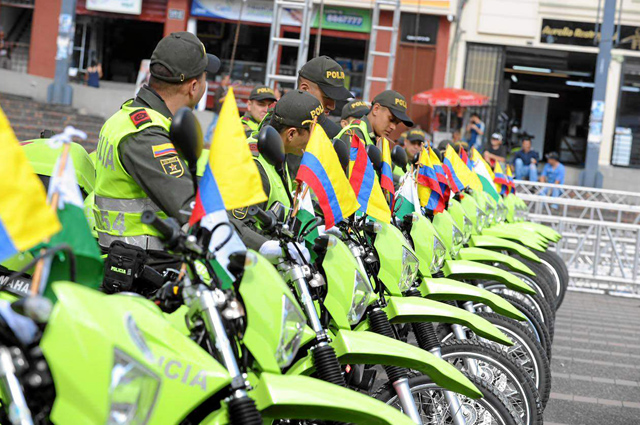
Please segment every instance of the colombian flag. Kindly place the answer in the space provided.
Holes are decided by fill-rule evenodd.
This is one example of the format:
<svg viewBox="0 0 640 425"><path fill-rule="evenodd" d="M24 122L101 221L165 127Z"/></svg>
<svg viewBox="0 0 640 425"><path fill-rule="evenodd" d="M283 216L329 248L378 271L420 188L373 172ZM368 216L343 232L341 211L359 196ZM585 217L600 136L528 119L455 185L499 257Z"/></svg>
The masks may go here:
<svg viewBox="0 0 640 425"><path fill-rule="evenodd" d="M460 148L460 157L464 164L465 163L466 164L469 169L469 170L473 171L474 165L473 167L473 163L469 157L465 149L461 147Z"/></svg>
<svg viewBox="0 0 640 425"><path fill-rule="evenodd" d="M507 179L509 190L510 188L509 193L515 193L515 183L513 177L512 171L510 166L508 164L507 166Z"/></svg>
<svg viewBox="0 0 640 425"><path fill-rule="evenodd" d="M388 191L392 196L395 194L395 190L393 180L391 153L390 142L386 139L382 137L381 142L382 163L381 178L380 184L382 188Z"/></svg>
<svg viewBox="0 0 640 425"><path fill-rule="evenodd" d="M326 229L330 228L352 214L359 209L358 201L345 175L333 146L321 126L315 124L300 165L296 178L300 182L304 182L314 191L324 215Z"/></svg>
<svg viewBox="0 0 640 425"><path fill-rule="evenodd" d="M437 179L436 173L429 158L429 154L424 147L420 155L417 179L418 187L418 193L421 206L426 207L426 208L435 212L443 212L445 204L440 185Z"/></svg>
<svg viewBox="0 0 640 425"><path fill-rule="evenodd" d="M0 262L19 252L29 249L58 232L61 228L56 214L47 203L47 195L41 182L35 174L13 132L4 114L0 108L0 150L3 154L3 162L0 173Z"/></svg>
<svg viewBox="0 0 640 425"><path fill-rule="evenodd" d="M448 145L445 153L443 165L448 178L450 187L453 192L457 193L463 190L465 186L458 174L462 172L461 167L465 167L462 163L459 157L451 145Z"/></svg>
<svg viewBox="0 0 640 425"><path fill-rule="evenodd" d="M428 148L429 154L429 159L432 165L437 177L438 182L440 183L441 193L443 196L443 200L445 204L448 202L450 195L450 189L447 176L444 170L444 168L438 157L431 147Z"/></svg>
<svg viewBox="0 0 640 425"><path fill-rule="evenodd" d="M497 161L494 170L494 182L498 187L500 194L504 195L508 194L509 190L509 185L508 180L506 175L503 171L501 165Z"/></svg>
<svg viewBox="0 0 640 425"><path fill-rule="evenodd" d="M190 221L191 226L207 215L221 210L242 208L268 200L262 188L261 178L250 151L239 115L233 89L230 87L222 107L219 119L211 145L209 155L209 159L200 182L199 190L196 196L196 203Z"/></svg>
<svg viewBox="0 0 640 425"><path fill-rule="evenodd" d="M365 146L357 136L353 135L351 140L349 174L349 180L356 195L360 206L359 211L363 212L380 221L390 223L391 218L391 214L388 203L385 199L380 185L377 181L375 172L366 152Z"/></svg>

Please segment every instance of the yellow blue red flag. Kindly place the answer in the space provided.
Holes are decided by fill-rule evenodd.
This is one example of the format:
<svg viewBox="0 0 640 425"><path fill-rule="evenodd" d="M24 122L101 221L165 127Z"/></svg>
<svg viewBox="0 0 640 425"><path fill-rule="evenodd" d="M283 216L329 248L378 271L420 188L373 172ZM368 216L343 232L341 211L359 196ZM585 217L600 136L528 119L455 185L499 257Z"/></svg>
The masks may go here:
<svg viewBox="0 0 640 425"><path fill-rule="evenodd" d="M315 124L295 180L306 183L314 192L324 214L325 228L329 229L358 210L359 206L356 196L341 166L333 145L320 125Z"/></svg>
<svg viewBox="0 0 640 425"><path fill-rule="evenodd" d="M19 252L29 249L58 232L61 228L57 215L47 204L47 197L44 187L39 179L35 174L16 138L3 111L0 108L0 152L2 152L3 162L0 172L0 262Z"/></svg>
<svg viewBox="0 0 640 425"><path fill-rule="evenodd" d="M452 146L448 144L444 157L444 167L450 182L451 188L456 193L461 191L466 187L471 187L472 189L482 191L482 184L475 174L471 171L456 152Z"/></svg>
<svg viewBox="0 0 640 425"><path fill-rule="evenodd" d="M442 163L435 152L431 147L428 147L429 155L429 159L436 173L437 179L440 185L442 197L445 204L448 202L450 195L450 190L448 178L445 171Z"/></svg>
<svg viewBox="0 0 640 425"><path fill-rule="evenodd" d="M381 187L377 180L375 171L368 157L364 143L354 134L351 139L349 173L349 181L360 206L359 211L367 214L375 219L386 223L390 223L391 217L391 211L382 191Z"/></svg>
<svg viewBox="0 0 640 425"><path fill-rule="evenodd" d="M429 153L424 147L419 158L419 165L417 178L418 188L418 194L421 206L426 207L426 208L435 212L441 212L444 210L445 204L440 185L438 181L437 176L429 157Z"/></svg>
<svg viewBox="0 0 640 425"><path fill-rule="evenodd" d="M395 190L393 180L392 165L390 143L388 140L383 137L381 140L382 166L380 178L381 179L380 184L382 188L388 191L391 195L395 195Z"/></svg>
<svg viewBox="0 0 640 425"><path fill-rule="evenodd" d="M189 224L194 224L207 214L226 209L230 210L249 206L268 200L264 192L260 175L249 148L240 118L235 97L233 93L233 88L230 88L223 104L210 148L209 161L205 168L196 199L196 203Z"/></svg>

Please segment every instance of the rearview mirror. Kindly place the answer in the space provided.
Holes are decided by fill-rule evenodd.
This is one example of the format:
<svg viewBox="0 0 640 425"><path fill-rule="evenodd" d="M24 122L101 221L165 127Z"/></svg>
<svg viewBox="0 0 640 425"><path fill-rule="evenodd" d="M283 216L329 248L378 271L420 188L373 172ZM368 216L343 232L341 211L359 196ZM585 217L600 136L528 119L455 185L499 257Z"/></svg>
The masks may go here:
<svg viewBox="0 0 640 425"><path fill-rule="evenodd" d="M416 165L419 161L420 156L420 152L419 152L415 154L411 160L411 164L414 165Z"/></svg>
<svg viewBox="0 0 640 425"><path fill-rule="evenodd" d="M188 164L189 170L194 177L196 174L197 162L202 152L204 142L200 125L197 119L189 107L182 107L177 111L172 120L170 131L170 138L179 155L183 157Z"/></svg>
<svg viewBox="0 0 640 425"><path fill-rule="evenodd" d="M284 148L281 136L274 127L266 124L260 131L257 137L257 145L259 153L264 157L267 162L275 168L278 173L282 173L285 159Z"/></svg>
<svg viewBox="0 0 640 425"><path fill-rule="evenodd" d="M367 153L375 171L380 172L382 165L382 155L380 150L376 146L372 145L367 145L366 148Z"/></svg>
<svg viewBox="0 0 640 425"><path fill-rule="evenodd" d="M350 150L343 140L337 138L333 140L333 145L343 170L347 170L350 160Z"/></svg>
<svg viewBox="0 0 640 425"><path fill-rule="evenodd" d="M391 153L391 158L393 163L404 171L406 171L408 160L406 152L401 146L395 146Z"/></svg>

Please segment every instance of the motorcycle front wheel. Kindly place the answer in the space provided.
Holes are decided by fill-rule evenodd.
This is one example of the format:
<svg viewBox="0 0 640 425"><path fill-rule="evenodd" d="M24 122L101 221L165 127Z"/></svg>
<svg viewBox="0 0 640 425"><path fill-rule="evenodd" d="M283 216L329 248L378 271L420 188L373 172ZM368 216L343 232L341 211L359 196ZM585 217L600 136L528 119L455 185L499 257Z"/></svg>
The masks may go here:
<svg viewBox="0 0 640 425"><path fill-rule="evenodd" d="M460 401L461 409L466 425L523 425L522 421L501 393L490 384L478 377L471 376L463 372L483 394L483 399L473 399L457 394ZM432 425L454 424L453 414L445 396L445 389L432 382L427 376L420 375L409 378L409 386L419 411L424 425ZM401 406L393 386L387 383L376 392L374 397L379 400L400 410Z"/></svg>

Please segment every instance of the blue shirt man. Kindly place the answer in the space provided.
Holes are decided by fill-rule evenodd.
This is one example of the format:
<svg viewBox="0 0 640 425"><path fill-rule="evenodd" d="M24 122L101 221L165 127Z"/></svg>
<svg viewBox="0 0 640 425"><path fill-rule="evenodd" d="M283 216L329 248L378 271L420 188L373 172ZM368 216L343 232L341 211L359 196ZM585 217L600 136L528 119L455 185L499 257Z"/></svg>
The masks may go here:
<svg viewBox="0 0 640 425"><path fill-rule="evenodd" d="M516 176L516 179L522 180L526 178L530 181L538 181L538 175L537 164L539 159L538 152L531 150L531 139L525 138L522 142L522 147L520 151L516 152L514 159L514 164Z"/></svg>
<svg viewBox="0 0 640 425"><path fill-rule="evenodd" d="M565 169L564 165L560 163L558 153L552 152L546 155L547 161L548 161L544 168L539 181L555 184L564 184L565 178ZM557 198L560 194L560 188L553 188L551 196ZM545 197L548 188L545 188L539 193ZM554 203L551 208L557 209L559 207Z"/></svg>
<svg viewBox="0 0 640 425"><path fill-rule="evenodd" d="M469 125L468 123L466 131L470 133L468 142L469 148L474 147L478 150L482 149L483 143L483 137L485 129L485 125L480 118L478 114L475 113L471 115Z"/></svg>

